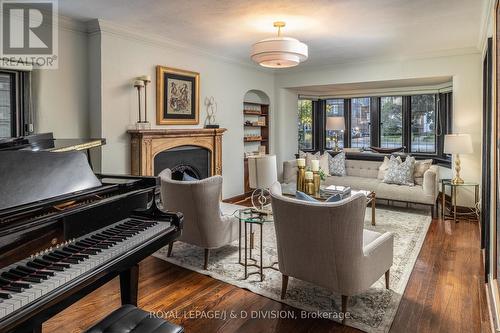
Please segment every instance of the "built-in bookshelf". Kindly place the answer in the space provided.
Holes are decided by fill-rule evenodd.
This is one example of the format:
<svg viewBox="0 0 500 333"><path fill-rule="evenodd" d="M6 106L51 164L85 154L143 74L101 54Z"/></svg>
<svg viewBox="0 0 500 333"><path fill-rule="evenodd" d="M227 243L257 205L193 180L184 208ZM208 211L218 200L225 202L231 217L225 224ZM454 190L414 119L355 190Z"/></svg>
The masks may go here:
<svg viewBox="0 0 500 333"><path fill-rule="evenodd" d="M244 124L243 122L244 132L244 189L245 193L252 191L249 186L248 173L248 156L259 154L269 154L269 105L267 104L248 102L244 102L243 105Z"/></svg>

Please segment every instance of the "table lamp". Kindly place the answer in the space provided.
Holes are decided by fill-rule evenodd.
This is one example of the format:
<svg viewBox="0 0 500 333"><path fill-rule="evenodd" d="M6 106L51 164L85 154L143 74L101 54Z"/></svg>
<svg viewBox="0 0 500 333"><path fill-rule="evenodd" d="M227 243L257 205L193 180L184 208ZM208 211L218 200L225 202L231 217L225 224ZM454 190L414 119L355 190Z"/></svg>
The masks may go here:
<svg viewBox="0 0 500 333"><path fill-rule="evenodd" d="M277 172L276 155L263 155L261 156L252 156L248 158L249 182L249 188L255 189L252 194L251 198L253 207L258 210L268 212L270 211L270 194L269 189L271 185L277 181Z"/></svg>
<svg viewBox="0 0 500 333"><path fill-rule="evenodd" d="M459 154L468 154L473 152L472 142L469 134L446 134L444 141L444 153L449 154L455 154L455 175L452 181L453 184L463 184L464 180L460 176L461 164Z"/></svg>
<svg viewBox="0 0 500 333"><path fill-rule="evenodd" d="M338 152L339 151L338 140L338 132L340 131L344 131L345 129L345 122L344 117L327 117L326 126L326 130L331 131L335 133L334 139L333 137L331 138L332 142L334 140L335 144L334 151Z"/></svg>

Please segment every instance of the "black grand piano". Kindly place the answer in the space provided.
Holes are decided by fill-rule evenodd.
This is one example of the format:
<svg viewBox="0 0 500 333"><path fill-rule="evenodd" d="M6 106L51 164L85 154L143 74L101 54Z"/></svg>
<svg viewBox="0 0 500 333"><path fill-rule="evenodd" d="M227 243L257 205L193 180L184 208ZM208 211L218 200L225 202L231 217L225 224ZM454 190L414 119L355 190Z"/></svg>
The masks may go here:
<svg viewBox="0 0 500 333"><path fill-rule="evenodd" d="M156 205L155 190L158 184L157 178L93 174L84 152L15 151L0 151L0 332L41 332L42 323L70 305L115 277L120 275L121 303L137 305L138 262L180 236L182 225L182 214L161 211Z"/></svg>

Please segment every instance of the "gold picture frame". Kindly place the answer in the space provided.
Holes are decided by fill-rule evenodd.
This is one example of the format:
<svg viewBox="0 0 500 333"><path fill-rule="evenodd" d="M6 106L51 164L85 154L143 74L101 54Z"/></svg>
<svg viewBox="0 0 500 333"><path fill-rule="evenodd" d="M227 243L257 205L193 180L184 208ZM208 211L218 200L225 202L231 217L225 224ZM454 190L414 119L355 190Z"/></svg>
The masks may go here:
<svg viewBox="0 0 500 333"><path fill-rule="evenodd" d="M158 65L156 69L156 78L157 82L156 86L157 108L157 125L195 125L199 123L199 100L200 78L199 73L185 70L167 67Z"/></svg>

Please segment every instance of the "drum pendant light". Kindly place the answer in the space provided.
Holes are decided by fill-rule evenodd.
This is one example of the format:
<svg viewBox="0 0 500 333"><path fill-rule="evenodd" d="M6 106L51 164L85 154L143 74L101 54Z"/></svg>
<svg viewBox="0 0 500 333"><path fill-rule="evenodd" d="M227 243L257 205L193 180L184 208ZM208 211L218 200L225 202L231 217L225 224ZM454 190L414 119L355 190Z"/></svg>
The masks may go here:
<svg viewBox="0 0 500 333"><path fill-rule="evenodd" d="M257 42L252 46L251 55L251 59L262 66L272 68L286 68L295 66L308 59L308 46L296 39L288 37L281 37L281 28L285 27L285 22L278 21L280 22L274 22L273 26L279 29L277 37L265 39Z"/></svg>

